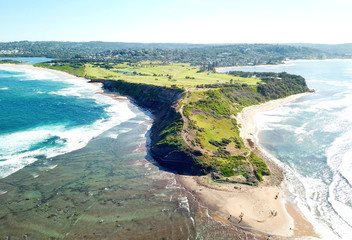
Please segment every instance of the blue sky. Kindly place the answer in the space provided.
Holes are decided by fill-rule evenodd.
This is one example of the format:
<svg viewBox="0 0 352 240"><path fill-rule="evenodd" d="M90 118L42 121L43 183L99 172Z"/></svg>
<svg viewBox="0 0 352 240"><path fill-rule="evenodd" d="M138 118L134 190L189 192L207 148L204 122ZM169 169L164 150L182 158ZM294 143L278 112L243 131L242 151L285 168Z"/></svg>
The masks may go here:
<svg viewBox="0 0 352 240"><path fill-rule="evenodd" d="M300 42L323 43L343 43L352 42L352 33L349 28L352 23L352 0L203 0L51 0L0 0L0 42L25 40L42 41L56 40L61 41L109 41L132 42L177 42L200 43L289 43Z"/></svg>

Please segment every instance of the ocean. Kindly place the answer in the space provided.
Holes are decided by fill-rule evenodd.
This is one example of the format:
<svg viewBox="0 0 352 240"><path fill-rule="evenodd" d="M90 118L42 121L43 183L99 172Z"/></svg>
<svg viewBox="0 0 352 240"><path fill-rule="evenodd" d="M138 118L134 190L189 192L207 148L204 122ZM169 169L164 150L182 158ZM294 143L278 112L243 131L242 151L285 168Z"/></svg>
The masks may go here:
<svg viewBox="0 0 352 240"><path fill-rule="evenodd" d="M19 61L23 62L23 63L19 65L21 65L34 64L43 62L47 62L52 60L54 59L43 57L1 57L0 60L7 60L7 59Z"/></svg>
<svg viewBox="0 0 352 240"><path fill-rule="evenodd" d="M316 89L315 93L303 97L297 100L267 112L260 113L255 116L255 121L257 125L257 140L262 149L278 163L284 169L287 180L286 184L289 191L289 197L292 202L296 203L305 215L312 223L323 239L351 239L352 231L352 104L352 60L337 60L305 61L289 61L284 65L244 67L229 69L225 71L233 70L267 72L286 72L303 76L306 80L309 88Z"/></svg>
<svg viewBox="0 0 352 240"><path fill-rule="evenodd" d="M30 69L22 69L0 66L0 118L0 178L5 177L40 158L49 158L81 148L90 140L106 130L133 117L134 113L129 110L126 103L116 101L99 93L102 86L89 84L84 80L79 80L50 72Z"/></svg>
<svg viewBox="0 0 352 240"><path fill-rule="evenodd" d="M149 113L127 101L113 99L101 93L101 86L90 84L85 81L44 70L21 69L0 66L0 238L31 239L256 239L256 237L235 227L230 227L215 221L210 217L207 209L189 192L178 183L174 174L159 166L150 156L147 149L152 117ZM259 145L285 169L290 200L298 205L324 239L349 239L352 232L352 194L351 188L352 150L352 109L351 105L352 85L352 60L326 60L322 61L293 61L284 65L242 68L247 71L284 71L304 76L310 88L314 88L316 92L268 112L256 115Z"/></svg>
<svg viewBox="0 0 352 240"><path fill-rule="evenodd" d="M152 115L127 100L117 100L102 94L101 85L91 84L84 80L44 70L0 66L0 239L154 239L258 239L252 234L233 226L227 226L212 219L207 209L188 191L178 183L176 175L159 166L150 156L148 150L150 128L152 124Z"/></svg>

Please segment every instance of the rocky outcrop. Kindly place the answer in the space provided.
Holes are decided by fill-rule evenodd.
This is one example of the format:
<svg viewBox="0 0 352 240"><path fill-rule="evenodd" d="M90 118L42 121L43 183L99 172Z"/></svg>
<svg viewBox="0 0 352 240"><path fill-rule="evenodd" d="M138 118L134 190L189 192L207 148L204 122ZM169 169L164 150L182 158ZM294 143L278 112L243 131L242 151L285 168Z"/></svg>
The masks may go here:
<svg viewBox="0 0 352 240"><path fill-rule="evenodd" d="M162 166L166 167L171 170L178 171L194 171L195 161L192 152L183 142L184 141L178 139L180 129L179 126L182 125L182 120L181 116L175 109L177 102L183 95L184 91L178 88L170 88L145 84L131 83L123 81L103 80L94 80L94 82L101 82L105 90L118 93L128 97L138 105L150 111L155 117L153 125L151 129L151 140L150 151L153 158Z"/></svg>

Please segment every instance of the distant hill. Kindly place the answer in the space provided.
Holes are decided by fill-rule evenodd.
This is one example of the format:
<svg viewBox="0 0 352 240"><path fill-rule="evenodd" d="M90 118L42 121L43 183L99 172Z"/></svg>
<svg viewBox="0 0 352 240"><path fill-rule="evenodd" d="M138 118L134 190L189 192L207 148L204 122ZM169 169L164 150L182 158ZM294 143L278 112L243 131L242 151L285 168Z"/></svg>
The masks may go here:
<svg viewBox="0 0 352 240"><path fill-rule="evenodd" d="M97 41L89 42L69 42L47 41L20 41L16 42L0 42L0 56L7 57L25 56L30 57L38 57L61 58L70 58L76 55L84 56L109 50L126 49L151 49L158 48L163 49L194 48L208 46L213 46L211 45L180 43L139 43L117 42L101 42Z"/></svg>
<svg viewBox="0 0 352 240"><path fill-rule="evenodd" d="M211 70L215 67L224 66L249 65L276 64L288 59L320 59L333 58L334 55L316 49L298 46L291 46L268 44L232 44L234 45L213 46L205 45L202 47L198 47L171 49L129 49L111 50L103 52L90 56L88 60L98 60L116 62L132 61L134 62L147 60L154 61L159 61L185 63L191 63L197 65L204 65L205 70Z"/></svg>
<svg viewBox="0 0 352 240"><path fill-rule="evenodd" d="M329 53L333 54L337 54L345 56L351 58L352 56L352 43L340 44L319 44L301 43L295 43L291 44L287 44L285 45L296 46L307 47L316 49Z"/></svg>
<svg viewBox="0 0 352 240"><path fill-rule="evenodd" d="M115 42L80 42L34 41L21 41L19 42L8 42L0 43L0 57L45 57L59 59L71 59L75 61L107 61L114 62L131 61L133 62L146 60L191 63L197 65L203 65L206 70L210 70L215 67L222 66L248 65L269 64L276 64L288 59L321 59L342 57L346 57L346 53L340 54L311 47L301 46L302 45L291 46L275 44L229 44L225 45L217 44L199 44L177 43L137 43Z"/></svg>

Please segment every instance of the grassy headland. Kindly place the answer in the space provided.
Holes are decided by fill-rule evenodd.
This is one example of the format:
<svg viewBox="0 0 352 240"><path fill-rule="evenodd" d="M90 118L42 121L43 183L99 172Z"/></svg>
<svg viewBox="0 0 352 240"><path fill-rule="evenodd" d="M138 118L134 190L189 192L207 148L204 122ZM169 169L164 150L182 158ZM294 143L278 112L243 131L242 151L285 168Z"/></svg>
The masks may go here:
<svg viewBox="0 0 352 240"><path fill-rule="evenodd" d="M78 63L50 63L36 64L39 66L65 71L81 77L86 77L93 80L97 79L102 80L121 80L129 82L155 85L162 86L193 87L204 84L215 84L244 83L254 85L261 80L247 77L246 78L219 73L212 73L205 71L200 71L200 68L186 63L179 63L171 64L159 62L143 61L144 62L130 63L111 63L97 62L84 64Z"/></svg>
<svg viewBox="0 0 352 240"><path fill-rule="evenodd" d="M26 62L22 61L21 61L9 59L2 59L4 60L0 60L0 64L22 64Z"/></svg>
<svg viewBox="0 0 352 240"><path fill-rule="evenodd" d="M143 62L134 63L70 63L54 63L36 64L39 66L68 72L78 76L89 78L103 83L105 88L133 98L137 104L152 111L156 117L154 124L151 130L151 152L153 156L160 164L176 170L197 173L212 173L213 179L217 181L237 182L254 185L263 180L263 176L270 174L267 164L250 149L246 147L239 134L239 125L236 120L236 116L244 107L302 92L308 91L304 78L286 73L253 73L233 72L229 74L223 74L201 71L200 68L186 63L170 64L159 62Z"/></svg>

